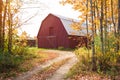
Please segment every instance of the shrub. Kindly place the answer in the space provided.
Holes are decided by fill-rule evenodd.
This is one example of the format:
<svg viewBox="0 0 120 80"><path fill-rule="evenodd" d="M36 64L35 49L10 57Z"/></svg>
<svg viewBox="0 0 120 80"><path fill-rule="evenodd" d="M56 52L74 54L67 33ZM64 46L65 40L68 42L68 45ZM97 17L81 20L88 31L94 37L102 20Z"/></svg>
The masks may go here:
<svg viewBox="0 0 120 80"><path fill-rule="evenodd" d="M14 44L12 51L13 54L16 55L23 55L27 53L28 49L27 47L19 46L15 46Z"/></svg>
<svg viewBox="0 0 120 80"><path fill-rule="evenodd" d="M12 54L11 54L6 50L5 49L4 53L0 52L0 73L3 72L8 72L12 70L10 69L18 69L19 65L25 60L26 56L24 55L28 55L28 54L27 50L28 52L27 48L26 48L22 46L16 46L14 45L12 49Z"/></svg>
<svg viewBox="0 0 120 80"><path fill-rule="evenodd" d="M80 48L76 50L75 49L75 53L81 64L83 70L89 70L90 69L91 61L91 51L86 48Z"/></svg>
<svg viewBox="0 0 120 80"><path fill-rule="evenodd" d="M97 72L102 72L106 74L110 74L111 76L111 72L115 72L113 73L116 74L118 69L117 63L118 65L117 61L119 60L120 55L117 53L112 53L114 54L109 53L103 54L97 53L96 56L96 60Z"/></svg>
<svg viewBox="0 0 120 80"><path fill-rule="evenodd" d="M14 68L17 68L22 61L21 62L21 57L12 55L8 53L3 53L5 54L0 54L0 74L2 72L6 72Z"/></svg>
<svg viewBox="0 0 120 80"><path fill-rule="evenodd" d="M96 72L110 75L114 75L117 74L118 70L119 70L119 66L116 64L120 64L118 63L120 59L118 58L120 58L120 54L118 53L107 53L103 54L99 52L100 53L96 53L95 55L96 67ZM89 51L85 48L80 48L76 50L75 49L75 53L79 61L79 64L76 65L79 65L80 69L77 70L87 71L92 70L92 60L91 51L87 52Z"/></svg>

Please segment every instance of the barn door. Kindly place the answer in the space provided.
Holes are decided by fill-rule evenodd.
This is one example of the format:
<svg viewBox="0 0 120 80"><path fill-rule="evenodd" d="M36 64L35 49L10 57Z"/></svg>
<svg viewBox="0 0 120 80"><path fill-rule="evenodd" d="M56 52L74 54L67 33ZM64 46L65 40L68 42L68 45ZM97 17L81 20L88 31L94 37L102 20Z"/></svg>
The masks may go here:
<svg viewBox="0 0 120 80"><path fill-rule="evenodd" d="M47 38L49 45L48 43L49 47L50 48L57 48L57 45L56 36L48 36Z"/></svg>

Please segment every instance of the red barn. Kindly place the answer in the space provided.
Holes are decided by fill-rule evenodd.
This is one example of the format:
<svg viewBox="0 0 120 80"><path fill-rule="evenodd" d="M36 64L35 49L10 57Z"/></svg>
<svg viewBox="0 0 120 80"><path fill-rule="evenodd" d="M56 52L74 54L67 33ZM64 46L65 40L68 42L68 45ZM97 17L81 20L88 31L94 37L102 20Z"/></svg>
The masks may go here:
<svg viewBox="0 0 120 80"><path fill-rule="evenodd" d="M72 19L64 18L66 17L57 16L53 14L49 14L42 22L37 36L38 42L38 47L41 48L56 48L60 47L69 48L75 48L78 44L82 44L80 45L85 44L86 46L87 41L86 37L83 36L85 36L84 33L86 31L77 31L71 28L70 26L73 21ZM79 40L76 39L80 38L79 39Z"/></svg>

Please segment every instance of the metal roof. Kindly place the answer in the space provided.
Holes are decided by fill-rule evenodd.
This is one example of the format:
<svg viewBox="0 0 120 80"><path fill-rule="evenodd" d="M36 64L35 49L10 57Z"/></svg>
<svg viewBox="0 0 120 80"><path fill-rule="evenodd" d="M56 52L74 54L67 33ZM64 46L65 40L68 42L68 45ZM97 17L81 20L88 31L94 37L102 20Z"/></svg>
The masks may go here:
<svg viewBox="0 0 120 80"><path fill-rule="evenodd" d="M78 20L70 19L72 18L67 18L63 16L52 14L55 16L59 18L64 26L64 27L68 34L69 35L83 36L86 36L87 35L86 24L84 23L81 25L80 25L82 29L83 30L77 30L73 29L71 25L73 22L78 23L80 22Z"/></svg>

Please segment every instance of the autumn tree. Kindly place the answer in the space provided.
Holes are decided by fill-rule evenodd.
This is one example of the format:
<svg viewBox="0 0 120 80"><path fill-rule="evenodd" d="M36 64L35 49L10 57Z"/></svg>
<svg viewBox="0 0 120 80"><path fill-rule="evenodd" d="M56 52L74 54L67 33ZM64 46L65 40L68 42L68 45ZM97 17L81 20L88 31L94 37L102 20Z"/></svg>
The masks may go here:
<svg viewBox="0 0 120 80"><path fill-rule="evenodd" d="M19 13L22 8L21 7L23 2L22 2L19 0L3 0L3 5L0 5L0 9L2 9L1 12L2 12L1 17L3 18L0 18L2 21L0 24L1 24L0 31L1 29L0 37L1 37L0 39L1 43L0 48L2 51L3 54L5 50L6 51L9 51L7 52L11 54L12 52L13 46L15 46L14 43L16 38L19 38L17 37L19 36L15 37L17 35L17 31L19 27L20 27L26 23L30 20L37 15L37 13L32 16L29 17L21 22L20 19L19 15L17 15L21 13Z"/></svg>
<svg viewBox="0 0 120 80"><path fill-rule="evenodd" d="M86 30L87 34L91 35L92 36L91 38L92 58L93 67L94 65L94 57L95 53L102 53L100 54L105 55L107 53L113 53L111 54L117 53L120 45L119 41L120 37L120 0L62 0L62 4L66 4L67 3L73 5L73 8L81 13L79 17L80 21L79 23L82 24L86 22ZM96 41L96 37L98 36L99 38L99 42L100 44L98 45L94 44ZM89 33L89 31L92 31L92 33ZM81 25L78 26L81 27ZM117 25L118 23L118 27Z"/></svg>
<svg viewBox="0 0 120 80"><path fill-rule="evenodd" d="M5 48L8 48L8 52L11 53L13 52L11 52L12 48L12 40L13 34L14 26L18 25L14 23L16 23L16 18L18 17L15 17L18 12L20 7L20 3L19 0L9 0L3 1L1 0L2 2L0 6L1 15L0 18L1 16L0 21L1 21L0 24L1 24L0 27L0 40L1 44L0 42L1 46L0 44L2 51L3 54ZM9 44L7 46L4 44ZM13 20L14 17L14 22ZM9 42L6 42L7 41Z"/></svg>

